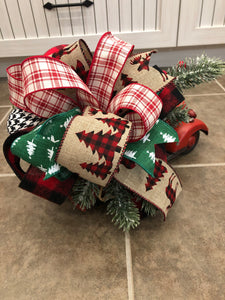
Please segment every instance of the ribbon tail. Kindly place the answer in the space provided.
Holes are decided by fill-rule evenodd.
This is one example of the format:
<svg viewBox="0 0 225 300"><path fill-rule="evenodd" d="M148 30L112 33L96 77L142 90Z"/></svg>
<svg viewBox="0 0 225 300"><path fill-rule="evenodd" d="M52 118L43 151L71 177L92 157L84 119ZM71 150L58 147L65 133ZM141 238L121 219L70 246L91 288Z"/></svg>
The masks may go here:
<svg viewBox="0 0 225 300"><path fill-rule="evenodd" d="M119 168L119 172L115 174L115 179L132 191L151 203L159 209L163 214L165 219L169 210L173 205L176 199L182 190L181 183L178 177L173 169L166 163L160 159L156 159L155 178L154 178L143 170L140 166L134 164L132 168L127 169L124 165L120 164Z"/></svg>

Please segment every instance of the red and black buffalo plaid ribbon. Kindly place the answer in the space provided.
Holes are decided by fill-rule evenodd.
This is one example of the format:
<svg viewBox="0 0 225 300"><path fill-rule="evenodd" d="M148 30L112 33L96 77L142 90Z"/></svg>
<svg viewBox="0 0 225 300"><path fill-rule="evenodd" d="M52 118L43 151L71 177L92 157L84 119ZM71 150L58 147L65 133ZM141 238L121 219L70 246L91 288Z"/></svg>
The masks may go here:
<svg viewBox="0 0 225 300"><path fill-rule="evenodd" d="M59 181L56 177L52 177L44 181L45 173L43 172L39 169L31 165L21 181L19 185L19 187L36 195L48 200L57 204L62 204L69 195L75 182L76 177L75 175L63 181Z"/></svg>
<svg viewBox="0 0 225 300"><path fill-rule="evenodd" d="M170 84L164 87L160 93L159 96L162 101L163 105L160 117L162 119L179 104L185 99L173 83L170 83Z"/></svg>
<svg viewBox="0 0 225 300"><path fill-rule="evenodd" d="M10 148L14 140L20 136L25 134L29 132L32 128L28 128L17 132L9 136L5 141L3 147L4 154L7 161L9 165L17 176L21 181L19 187L34 194L50 201L58 204L62 204L69 195L76 178L75 174L69 178L63 181L59 181L55 176L44 181L45 173L39 169L31 165L26 172L21 168L20 163L20 158L12 154Z"/></svg>
<svg viewBox="0 0 225 300"><path fill-rule="evenodd" d="M14 65L7 68L8 76L8 81L11 103L17 107L43 118L48 118L54 115L71 109L76 106L83 108L87 106L95 107L105 111L113 113L117 115L121 109L128 112L125 118L132 122L132 128L129 137L129 141L136 141L140 139L153 127L159 116L162 108L162 103L160 97L149 88L137 83L133 83L127 86L112 99L112 96L115 84L133 48L131 44L125 42L115 37L110 32L106 32L101 38L98 44L89 70L88 77L82 65L78 63L77 70L78 74L70 66L54 57L40 56L35 56L27 58L20 64ZM70 89L73 95L71 97L59 92L59 90ZM78 75L79 74L86 79L87 76L87 84L84 83ZM57 55L61 56L60 48Z"/></svg>

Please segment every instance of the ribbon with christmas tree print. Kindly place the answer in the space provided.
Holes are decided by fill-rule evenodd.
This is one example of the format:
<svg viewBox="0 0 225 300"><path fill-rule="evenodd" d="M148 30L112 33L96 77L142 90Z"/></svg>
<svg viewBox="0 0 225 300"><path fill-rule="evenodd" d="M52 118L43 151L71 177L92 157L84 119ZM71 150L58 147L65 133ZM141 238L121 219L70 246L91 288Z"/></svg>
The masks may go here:
<svg viewBox="0 0 225 300"><path fill-rule="evenodd" d="M133 168L128 169L120 163L126 147L127 142L135 142L139 141L141 145L148 142L148 134L155 126L161 126L155 135L152 143L148 143L148 148L144 150L151 160L155 144L175 139L168 127L166 133L165 126L158 120L164 103L156 93L167 86L175 78L148 66L151 54L129 57L133 46L115 37L110 33L106 33L101 38L96 49L88 72L82 80L74 70L74 66L65 63L57 58L42 56L28 58L20 65L13 66L8 69L10 97L11 102L16 106L44 118L49 118L44 125L34 130L27 140L16 140L12 147L12 152L19 156L19 152L24 152L22 158L46 171L46 177L55 176L63 179L65 174L70 176L70 172L78 174L82 177L101 186L105 186L113 176L120 182L132 190L136 190L139 195L153 203L163 211L164 215L175 200L180 190L180 185L175 174L165 162L157 160L155 165L143 166L150 174L138 165L133 163ZM59 131L58 135L51 130L56 129L53 125L62 111L66 113L78 105L83 110L83 114L72 116L70 123L66 121L67 127ZM128 69L131 65L135 75L140 74L140 81L133 76L129 76ZM68 47L70 54L75 53L74 46ZM136 151L131 145L127 147L127 151ZM136 153L141 158L142 145ZM154 177L150 175L154 167ZM65 91L70 90L70 97ZM145 77L151 79L145 81ZM171 174L168 179L167 173ZM140 183L140 188L136 188ZM156 200L151 200L153 196Z"/></svg>
<svg viewBox="0 0 225 300"><path fill-rule="evenodd" d="M87 107L82 116L77 116L73 118L67 128L63 137L56 156L56 161L71 171L88 180L99 185L104 186L108 183L113 176L116 169L122 157L126 145L130 130L131 124L129 121L111 113L105 113L99 110Z"/></svg>
<svg viewBox="0 0 225 300"><path fill-rule="evenodd" d="M155 159L155 145L169 143L178 142L179 140L177 132L170 126L166 123L159 119L158 119L152 129L140 140L136 142L132 143L128 143L124 156L126 158L133 161L139 165L149 174L154 177Z"/></svg>
<svg viewBox="0 0 225 300"><path fill-rule="evenodd" d="M132 64L127 60L133 48L133 46L115 37L111 33L107 32L101 38L95 51L88 75L86 84L77 74L72 67L56 58L44 56L37 56L28 58L19 65L12 66L7 69L10 95L10 100L15 106L44 118L48 118L54 115L71 109L76 106L84 107L89 106L101 109L101 110L121 115L132 122L132 128L129 137L130 141L136 141L143 137L153 126L159 116L162 109L162 104L161 100L151 88L152 76L145 86L141 81L134 80L131 84L122 84L123 89L118 92L115 97L112 97L115 93L114 87L125 65L134 66L134 57ZM142 71L135 66L137 75L145 71L156 74L158 85L155 89L159 90L172 81L175 78L167 76L161 76L157 70L148 71L148 67L143 65ZM74 46L67 49L70 53L75 53ZM70 90L70 96L65 95L65 91Z"/></svg>
<svg viewBox="0 0 225 300"><path fill-rule="evenodd" d="M46 173L44 179L47 179L53 176L60 180L64 180L71 176L71 172L64 167L56 163L55 158L56 154L64 133L69 123L73 117L81 113L79 108L75 108L71 110L54 116L50 118L40 125L28 133L23 135L19 137L12 143L11 148L11 152L15 155L21 158L32 165L38 167L42 171Z"/></svg>
<svg viewBox="0 0 225 300"><path fill-rule="evenodd" d="M124 164L119 164L119 171L115 175L115 179L140 196L158 208L164 215L164 220L169 210L173 205L176 199L182 190L181 183L178 177L175 172L167 163L160 159L156 158L155 165L154 173L154 177L148 174L144 169L134 163L132 167L127 168Z"/></svg>

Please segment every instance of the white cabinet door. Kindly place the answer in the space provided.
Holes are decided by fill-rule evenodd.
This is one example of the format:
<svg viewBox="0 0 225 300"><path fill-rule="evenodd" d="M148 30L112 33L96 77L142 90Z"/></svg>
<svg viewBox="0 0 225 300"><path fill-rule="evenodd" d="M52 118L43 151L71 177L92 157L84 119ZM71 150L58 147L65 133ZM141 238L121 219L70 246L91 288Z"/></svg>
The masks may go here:
<svg viewBox="0 0 225 300"><path fill-rule="evenodd" d="M202 45L219 44L225 44L225 0L181 0L180 15L179 27L178 46Z"/></svg>
<svg viewBox="0 0 225 300"><path fill-rule="evenodd" d="M0 9L1 13L0 24L0 57L25 56L41 54L55 45L71 43L82 37L87 43L93 52L101 35L105 32L110 31L118 37L135 45L136 49L164 47L171 47L176 46L178 21L179 15L179 6L180 0L91 0L95 3L88 8L84 7L70 7L56 8L49 11L43 8L43 4L48 0L0 0ZM58 4L80 2L84 0L49 0L49 2Z"/></svg>

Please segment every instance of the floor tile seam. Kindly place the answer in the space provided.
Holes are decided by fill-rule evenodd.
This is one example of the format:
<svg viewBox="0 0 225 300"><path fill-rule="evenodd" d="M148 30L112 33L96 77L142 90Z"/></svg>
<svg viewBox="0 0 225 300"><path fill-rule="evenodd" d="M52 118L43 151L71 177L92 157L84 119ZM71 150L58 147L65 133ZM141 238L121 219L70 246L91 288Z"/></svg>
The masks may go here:
<svg viewBox="0 0 225 300"><path fill-rule="evenodd" d="M219 82L218 81L216 78L215 81L218 85L221 89L222 88L225 92L225 87Z"/></svg>
<svg viewBox="0 0 225 300"><path fill-rule="evenodd" d="M13 177L17 175L13 173L12 173L0 173L0 178L9 177Z"/></svg>
<svg viewBox="0 0 225 300"><path fill-rule="evenodd" d="M225 95L225 93L221 92L222 93L218 93L204 94L184 94L184 97L198 97L205 96L203 97L212 96L219 96L223 95L221 96Z"/></svg>
<svg viewBox="0 0 225 300"><path fill-rule="evenodd" d="M11 108L10 107L12 108L12 105L0 105L0 108L9 108L7 107Z"/></svg>
<svg viewBox="0 0 225 300"><path fill-rule="evenodd" d="M216 167L220 166L221 167L225 167L225 162L222 162L218 163L208 163L192 164L182 164L176 165L171 164L173 168L188 168L203 167L201 168L208 167Z"/></svg>
<svg viewBox="0 0 225 300"><path fill-rule="evenodd" d="M3 117L0 121L0 125L2 125L2 124L8 116L12 108L10 106L10 108Z"/></svg>
<svg viewBox="0 0 225 300"><path fill-rule="evenodd" d="M125 249L126 259L127 277L127 282L128 296L128 300L134 300L134 283L133 278L132 261L131 246L130 239L130 235L128 231L126 231L125 234Z"/></svg>

